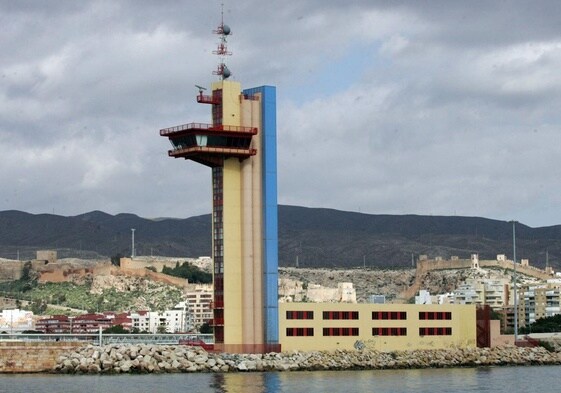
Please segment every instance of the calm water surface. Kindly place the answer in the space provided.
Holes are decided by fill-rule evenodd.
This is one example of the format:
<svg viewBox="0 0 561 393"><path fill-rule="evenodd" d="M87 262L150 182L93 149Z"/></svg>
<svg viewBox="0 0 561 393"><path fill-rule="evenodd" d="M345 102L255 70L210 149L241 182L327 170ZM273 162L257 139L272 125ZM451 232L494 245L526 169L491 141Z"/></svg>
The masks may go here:
<svg viewBox="0 0 561 393"><path fill-rule="evenodd" d="M107 376L27 375L0 375L0 392L21 393L45 393L64 392L95 393L108 392L127 393L160 392L259 393L285 392L296 393L325 392L342 392L346 393L361 392L428 392L432 393L465 392L487 392L500 393L531 392L561 392L561 387L558 382L561 366L539 366L535 367L520 367L402 370L286 372L220 374L121 375Z"/></svg>

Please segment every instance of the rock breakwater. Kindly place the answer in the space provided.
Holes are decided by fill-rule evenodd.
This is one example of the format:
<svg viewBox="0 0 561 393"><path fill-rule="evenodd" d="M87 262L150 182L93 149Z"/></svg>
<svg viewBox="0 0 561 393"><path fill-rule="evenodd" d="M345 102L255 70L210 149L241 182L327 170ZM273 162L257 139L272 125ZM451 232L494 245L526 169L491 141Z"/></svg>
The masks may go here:
<svg viewBox="0 0 561 393"><path fill-rule="evenodd" d="M527 348L509 347L436 350L424 350L389 352L372 351L367 349L360 351L349 350L306 352L291 352L260 354L226 354L208 353L199 347L146 345L109 345L100 347L90 345L59 356L54 372L59 373L98 374L133 373L235 372L264 371L346 370L355 369L384 369L429 368L519 365L561 364L561 354L549 352L543 347Z"/></svg>

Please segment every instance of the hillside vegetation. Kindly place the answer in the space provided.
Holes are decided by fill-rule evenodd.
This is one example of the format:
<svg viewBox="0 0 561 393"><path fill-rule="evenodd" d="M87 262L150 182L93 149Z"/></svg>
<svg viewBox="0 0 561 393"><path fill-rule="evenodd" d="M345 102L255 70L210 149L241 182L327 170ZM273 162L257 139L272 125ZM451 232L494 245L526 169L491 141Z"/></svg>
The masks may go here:
<svg viewBox="0 0 561 393"><path fill-rule="evenodd" d="M5 296L30 302L28 308L38 314L63 314L69 311L65 309L75 309L89 312L151 310L163 310L171 308L183 300L182 290L175 287L155 282L142 278L122 276L98 276L78 282L50 283L39 284L35 282L27 282L17 281L0 283L0 291ZM48 305L58 306L48 309Z"/></svg>

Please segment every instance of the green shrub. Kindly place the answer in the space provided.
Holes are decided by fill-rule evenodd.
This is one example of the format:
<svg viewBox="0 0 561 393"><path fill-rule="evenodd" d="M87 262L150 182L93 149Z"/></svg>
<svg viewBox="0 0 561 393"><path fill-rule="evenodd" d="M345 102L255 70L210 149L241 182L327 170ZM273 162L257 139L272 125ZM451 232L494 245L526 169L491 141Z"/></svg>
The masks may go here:
<svg viewBox="0 0 561 393"><path fill-rule="evenodd" d="M130 332L121 325L116 325L112 326L103 330L103 333L108 334L129 334Z"/></svg>
<svg viewBox="0 0 561 393"><path fill-rule="evenodd" d="M544 348L550 352L555 352L555 347L550 343L549 342L540 340L538 345Z"/></svg>
<svg viewBox="0 0 561 393"><path fill-rule="evenodd" d="M175 268L170 268L166 266L162 269L162 273L178 277L185 278L191 283L199 283L203 284L208 283L212 283L212 274L203 271L197 267L186 262L180 265L178 262Z"/></svg>

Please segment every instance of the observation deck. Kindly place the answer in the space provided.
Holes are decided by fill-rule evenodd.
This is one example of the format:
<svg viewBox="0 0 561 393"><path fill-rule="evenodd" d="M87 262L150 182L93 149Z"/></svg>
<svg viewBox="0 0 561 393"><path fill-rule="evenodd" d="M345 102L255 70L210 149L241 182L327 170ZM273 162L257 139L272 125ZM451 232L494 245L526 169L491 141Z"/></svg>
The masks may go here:
<svg viewBox="0 0 561 393"><path fill-rule="evenodd" d="M225 158L236 157L242 160L256 154L257 150L251 147L252 136L258 134L258 129L254 127L247 127L209 124L201 123L190 123L177 126L166 128L160 130L160 136L168 137L174 149L168 151L169 157L190 159L207 166L213 167L222 165Z"/></svg>

